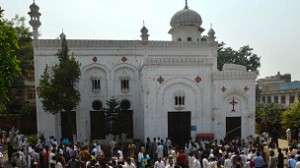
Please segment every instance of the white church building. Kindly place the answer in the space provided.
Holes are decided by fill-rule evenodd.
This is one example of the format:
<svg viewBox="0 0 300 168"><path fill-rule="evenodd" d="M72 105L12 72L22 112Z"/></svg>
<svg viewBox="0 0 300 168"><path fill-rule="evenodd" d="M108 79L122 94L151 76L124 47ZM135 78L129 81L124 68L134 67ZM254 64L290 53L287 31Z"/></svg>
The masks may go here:
<svg viewBox="0 0 300 168"><path fill-rule="evenodd" d="M255 86L256 72L248 72L244 66L231 64L225 64L222 71L217 70L217 55L218 43L215 39L215 33L213 29L209 29L206 40L202 39L204 30L201 26L202 22L201 16L196 12L190 9L186 3L183 9L173 15L170 22L171 29L168 33L172 36L170 41L152 41L148 39L148 29L144 26L141 30L141 40L77 40L67 39L70 51L80 63L81 75L77 87L81 95L81 100L78 106L72 113L72 120L76 127L76 135L78 141L103 138L102 132L104 125L103 119L104 115L101 109L106 106L106 101L113 97L119 100L123 109L123 115L129 123L123 128L128 137L144 140L148 137L159 137L163 138L168 137L176 143L181 144L188 141L190 137L194 138L198 135L212 134L217 139L240 137L244 138L255 133ZM41 26L39 8L34 2L30 7L30 23L33 28L34 41L35 84L38 88L40 78L46 66L52 66L58 63L57 52L61 47L61 39L38 39L38 27ZM38 132L44 133L46 137L54 136L58 139L69 135L70 130L66 125L66 116L64 112L54 115L44 112L41 100L37 95L37 120Z"/></svg>

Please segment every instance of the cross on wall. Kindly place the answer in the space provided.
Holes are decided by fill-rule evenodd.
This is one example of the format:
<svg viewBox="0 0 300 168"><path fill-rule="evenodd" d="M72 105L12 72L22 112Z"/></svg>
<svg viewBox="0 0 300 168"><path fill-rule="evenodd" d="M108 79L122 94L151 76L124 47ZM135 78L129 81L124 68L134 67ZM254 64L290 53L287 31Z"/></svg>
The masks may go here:
<svg viewBox="0 0 300 168"><path fill-rule="evenodd" d="M232 105L232 109L231 112L235 112L236 110L235 109L235 105L239 103L237 102L236 102L234 97L231 99L233 100L228 103Z"/></svg>

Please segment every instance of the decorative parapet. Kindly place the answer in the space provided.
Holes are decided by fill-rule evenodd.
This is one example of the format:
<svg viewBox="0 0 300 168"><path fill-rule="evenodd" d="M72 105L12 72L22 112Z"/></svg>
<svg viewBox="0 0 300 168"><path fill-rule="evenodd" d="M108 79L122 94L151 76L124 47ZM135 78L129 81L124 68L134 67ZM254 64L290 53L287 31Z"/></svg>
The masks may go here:
<svg viewBox="0 0 300 168"><path fill-rule="evenodd" d="M167 66L169 65L184 66L188 65L193 66L201 65L212 66L213 64L214 63L212 58L145 58L144 63L144 65L162 65Z"/></svg>
<svg viewBox="0 0 300 168"><path fill-rule="evenodd" d="M222 80L239 79L248 79L255 80L256 78L257 73L256 72L240 71L218 71L220 72L215 72L214 71L213 76L212 78L216 80Z"/></svg>
<svg viewBox="0 0 300 168"><path fill-rule="evenodd" d="M198 41L190 41L186 42L182 41L149 41L149 42L148 46L151 47L164 47L168 46L175 47L187 47L208 48L206 47L210 46L212 45L205 41L196 42ZM214 46L218 47L217 42L213 43L215 44Z"/></svg>
<svg viewBox="0 0 300 168"><path fill-rule="evenodd" d="M241 65L233 64L224 64L223 67L223 71L246 71L246 67Z"/></svg>
<svg viewBox="0 0 300 168"><path fill-rule="evenodd" d="M223 69L223 71L214 72L213 75L213 79L221 80L238 79L251 79L255 80L257 75L257 72L255 72L247 71L245 66L234 64L224 64Z"/></svg>
<svg viewBox="0 0 300 168"><path fill-rule="evenodd" d="M137 40L81 40L67 39L68 45L71 48L86 48L105 47L112 47L116 46L117 47L122 46L131 47L142 46L141 43L141 41ZM46 39L48 40L41 39L43 40L39 40L38 43L39 47L59 47L61 43L62 42L58 39L56 40L52 40Z"/></svg>
<svg viewBox="0 0 300 168"><path fill-rule="evenodd" d="M188 57L195 57L201 58L216 57L216 53L215 53L211 53L207 42L188 42L166 41L149 41L146 47L142 45L142 41L138 40L79 40L67 39L69 49L75 53L75 55L86 56L104 55L105 56L141 56L145 54L144 51L147 50L147 56L152 57L178 57L187 57L183 62L190 61ZM43 39L38 41L38 46L35 52L35 56L45 56L50 55L54 56L57 51L61 46L61 40L57 39L51 40L47 40ZM205 62L205 59L199 59L192 62ZM178 62L178 58L173 58L174 62ZM167 64L173 60L166 60ZM203 63L197 63L195 64L203 65ZM217 48L216 47L215 52L216 52Z"/></svg>
<svg viewBox="0 0 300 168"><path fill-rule="evenodd" d="M74 47L78 48L85 47L83 48L89 47L87 48L94 47L112 47L116 46L133 47L143 47L142 42L141 40L87 40L83 40L67 39L68 45L70 47ZM152 47L156 48L159 47L167 47L165 46L174 47L188 47L195 48L193 47L200 48L206 48L211 45L206 42L188 42L168 41L148 41L150 42L146 45L151 48ZM59 47L61 43L62 42L58 39L39 39L38 42L38 46L41 47ZM217 42L213 45L217 47Z"/></svg>

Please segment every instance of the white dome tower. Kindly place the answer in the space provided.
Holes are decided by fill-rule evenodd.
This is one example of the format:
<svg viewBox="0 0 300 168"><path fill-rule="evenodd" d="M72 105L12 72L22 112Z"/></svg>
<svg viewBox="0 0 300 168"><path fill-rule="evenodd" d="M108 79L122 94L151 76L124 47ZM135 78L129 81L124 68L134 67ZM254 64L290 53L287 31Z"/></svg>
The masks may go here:
<svg viewBox="0 0 300 168"><path fill-rule="evenodd" d="M173 35L172 36L172 41L200 41L201 37L201 33L205 30L204 29L200 27L202 23L202 20L200 15L196 12L190 9L189 9L188 5L187 0L186 0L184 9L181 10L174 14L174 15L171 20L170 24L172 28L169 30L169 34Z"/></svg>

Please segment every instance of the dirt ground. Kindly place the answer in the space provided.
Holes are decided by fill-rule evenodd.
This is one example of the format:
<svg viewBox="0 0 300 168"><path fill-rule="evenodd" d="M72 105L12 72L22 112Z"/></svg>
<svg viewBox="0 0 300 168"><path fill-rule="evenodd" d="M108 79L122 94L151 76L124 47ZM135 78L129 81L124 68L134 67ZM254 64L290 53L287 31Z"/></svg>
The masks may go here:
<svg viewBox="0 0 300 168"><path fill-rule="evenodd" d="M279 139L278 142L279 147L283 149L284 148L288 148L288 144L287 140L283 139Z"/></svg>

